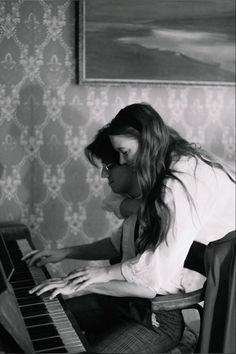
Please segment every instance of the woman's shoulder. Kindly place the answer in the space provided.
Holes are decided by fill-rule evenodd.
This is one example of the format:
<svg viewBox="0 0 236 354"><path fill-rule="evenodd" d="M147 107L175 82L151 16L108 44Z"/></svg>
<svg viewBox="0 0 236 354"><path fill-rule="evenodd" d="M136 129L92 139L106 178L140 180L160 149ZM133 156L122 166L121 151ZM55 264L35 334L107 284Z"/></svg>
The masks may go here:
<svg viewBox="0 0 236 354"><path fill-rule="evenodd" d="M216 185L229 182L230 184L230 179L225 171L230 171L221 160L220 163L225 169L211 166L198 157L187 156L183 156L177 161L173 161L171 168L174 174L177 174L180 179L185 179L192 178L196 181L202 182L206 184ZM228 173L232 175L231 172Z"/></svg>
<svg viewBox="0 0 236 354"><path fill-rule="evenodd" d="M173 159L171 164L171 168L174 173L181 173L192 174L196 169L201 160L196 157L188 156L183 156L177 159Z"/></svg>

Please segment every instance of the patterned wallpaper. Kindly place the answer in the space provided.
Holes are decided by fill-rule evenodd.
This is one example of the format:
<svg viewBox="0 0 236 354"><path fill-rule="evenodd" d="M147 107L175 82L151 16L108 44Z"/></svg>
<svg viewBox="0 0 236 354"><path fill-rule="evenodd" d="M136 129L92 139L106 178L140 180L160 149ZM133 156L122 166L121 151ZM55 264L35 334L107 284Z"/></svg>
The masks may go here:
<svg viewBox="0 0 236 354"><path fill-rule="evenodd" d="M130 103L144 101L151 103L159 112L167 122L176 128L188 139L198 142L216 154L230 161L234 161L234 111L234 87L161 85L95 85L75 85L74 2L69 0L0 0L0 161L3 166L3 174L0 184L0 220L17 220L28 224L36 247L47 248L85 243L107 236L118 223L117 219L100 208L101 201L108 189L105 183L100 177L100 171L91 167L84 157L83 149L101 126L112 118L120 108ZM50 270L62 274L74 267L74 261L67 261L60 265L54 265Z"/></svg>

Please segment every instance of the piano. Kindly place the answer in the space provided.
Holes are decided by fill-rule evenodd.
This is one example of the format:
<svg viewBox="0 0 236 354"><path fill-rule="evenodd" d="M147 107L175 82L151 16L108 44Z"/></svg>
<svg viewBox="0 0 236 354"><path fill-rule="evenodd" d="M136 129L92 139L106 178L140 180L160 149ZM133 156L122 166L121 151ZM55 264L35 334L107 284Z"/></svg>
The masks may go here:
<svg viewBox="0 0 236 354"><path fill-rule="evenodd" d="M50 277L46 267L39 268L33 267L28 267L27 262L20 260L24 255L34 249L28 228L24 224L8 223L0 223L0 354L5 353L24 353L28 354L39 353L84 353L89 350L88 345L84 336L73 316L66 307L61 295L51 301L46 293L40 296L27 293L31 288Z"/></svg>

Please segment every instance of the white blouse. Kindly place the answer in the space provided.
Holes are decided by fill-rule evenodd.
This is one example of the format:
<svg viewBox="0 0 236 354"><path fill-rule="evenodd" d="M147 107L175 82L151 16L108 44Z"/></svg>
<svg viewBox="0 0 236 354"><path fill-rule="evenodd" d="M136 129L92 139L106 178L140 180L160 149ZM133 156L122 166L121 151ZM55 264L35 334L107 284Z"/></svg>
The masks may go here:
<svg viewBox="0 0 236 354"><path fill-rule="evenodd" d="M156 247L136 256L134 252L134 236L135 215L131 216L124 221L124 226L127 230L123 229L123 257L121 267L122 274L127 281L142 285L150 288L160 294L174 293L185 290L183 284L189 283L184 278L183 264L193 241L197 241L207 245L210 242L221 238L231 231L235 229L235 185L224 172L216 168L212 168L202 161L200 159L196 168L195 159L184 157L175 164L176 176L181 179L190 195L193 205L190 202L182 186L178 181L171 179L167 180L167 187L165 200L171 210L175 215L167 235L167 241ZM111 238L114 245L117 249L120 231L115 234Z"/></svg>

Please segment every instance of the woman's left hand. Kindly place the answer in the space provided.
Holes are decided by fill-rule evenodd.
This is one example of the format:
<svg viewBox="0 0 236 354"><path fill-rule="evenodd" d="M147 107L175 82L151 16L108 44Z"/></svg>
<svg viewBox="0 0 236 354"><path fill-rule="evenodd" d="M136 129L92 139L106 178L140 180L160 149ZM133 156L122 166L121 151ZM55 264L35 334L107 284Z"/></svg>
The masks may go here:
<svg viewBox="0 0 236 354"><path fill-rule="evenodd" d="M101 267L89 266L87 267L82 267L70 273L65 279L66 280L71 284L74 286L77 286L76 290L81 290L94 283L105 283L110 281L109 276L109 274L108 269L110 268L105 266Z"/></svg>

